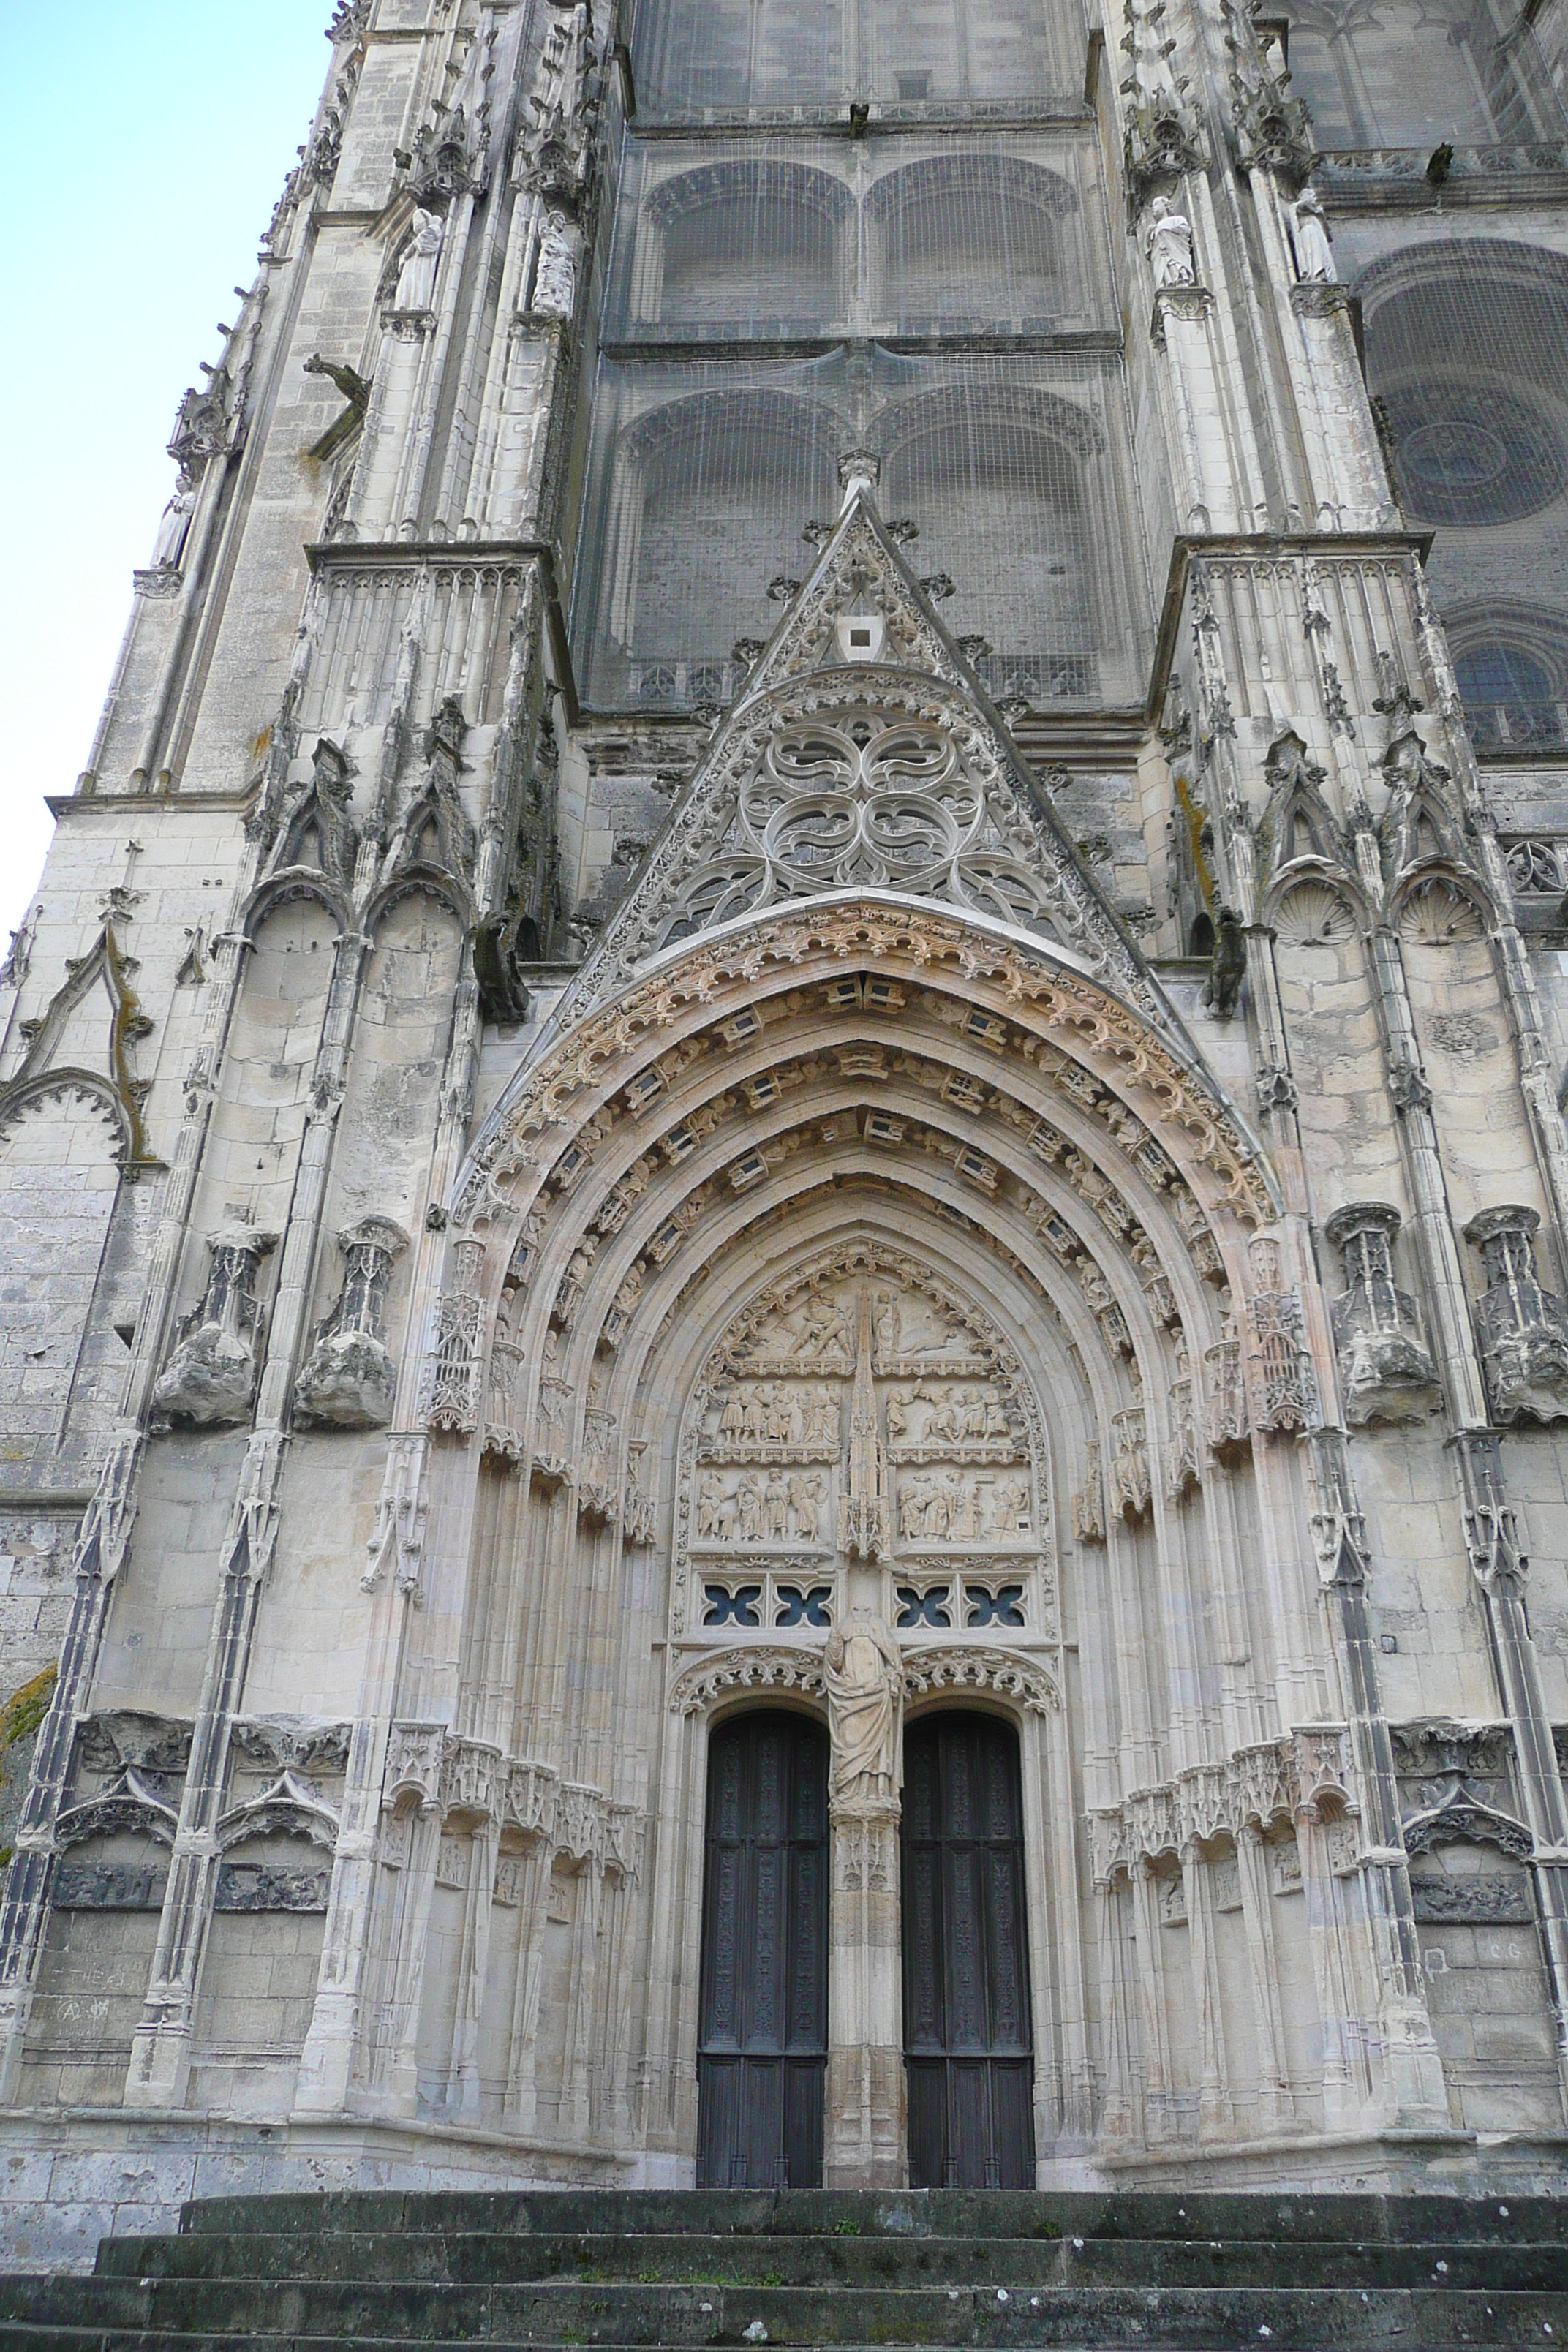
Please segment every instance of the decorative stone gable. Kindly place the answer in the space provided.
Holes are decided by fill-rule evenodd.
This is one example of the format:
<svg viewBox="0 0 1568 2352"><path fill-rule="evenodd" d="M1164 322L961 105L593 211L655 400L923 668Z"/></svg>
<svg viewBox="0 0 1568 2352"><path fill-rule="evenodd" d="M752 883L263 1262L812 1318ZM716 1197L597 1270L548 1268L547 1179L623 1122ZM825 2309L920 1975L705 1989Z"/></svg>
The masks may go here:
<svg viewBox="0 0 1568 2352"><path fill-rule="evenodd" d="M852 477L844 510L731 714L721 723L681 803L556 1013L562 1024L605 999L671 946L775 908L845 892L884 891L941 904L987 924L1050 940L1151 1018L1169 1027L1174 1019L1153 982L876 511L867 478Z"/></svg>

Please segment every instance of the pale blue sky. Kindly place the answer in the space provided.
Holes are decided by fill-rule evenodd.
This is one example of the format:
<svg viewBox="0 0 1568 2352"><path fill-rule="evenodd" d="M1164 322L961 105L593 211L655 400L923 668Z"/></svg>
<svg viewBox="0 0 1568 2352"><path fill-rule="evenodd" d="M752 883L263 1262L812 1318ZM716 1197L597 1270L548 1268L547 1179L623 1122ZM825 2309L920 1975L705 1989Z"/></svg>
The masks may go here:
<svg viewBox="0 0 1568 2352"><path fill-rule="evenodd" d="M164 449L181 392L220 351L215 323L237 317L236 286L250 282L259 237L316 106L331 55L323 37L332 0L75 0L70 7L0 0L0 82L7 185L0 289L12 357L0 374L0 448L5 452L5 552L0 579L0 950L37 882L52 824L41 795L68 793L85 761L130 603L132 569L146 562L174 473Z"/></svg>

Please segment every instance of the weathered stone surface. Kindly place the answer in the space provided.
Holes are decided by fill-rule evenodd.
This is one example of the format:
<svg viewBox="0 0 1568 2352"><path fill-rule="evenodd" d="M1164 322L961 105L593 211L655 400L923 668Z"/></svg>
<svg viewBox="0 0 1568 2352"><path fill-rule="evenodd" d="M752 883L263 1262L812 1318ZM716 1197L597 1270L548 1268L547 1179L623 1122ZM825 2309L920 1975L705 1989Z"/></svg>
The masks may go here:
<svg viewBox="0 0 1568 2352"><path fill-rule="evenodd" d="M0 2190L15 2167L6 2258L79 2260L97 2231L209 2191L385 2193L357 2218L388 2271L361 2279L330 2234L275 2300L276 2208L226 2315L219 2270L129 2256L99 2326L394 2333L402 2323L595 2338L569 2233L606 2238L622 2340L939 2339L1438 2339L1421 2264L1444 2232L1453 2295L1552 2292L1542 2234L1505 2272L1426 2196L1455 2182L1506 2204L1563 2181L1568 1993L1568 1173L1557 1085L1568 1046L1568 703L1557 527L1562 289L1538 209L1562 164L1553 12L1487 67L1529 143L1374 144L1305 174L1339 103L1231 0L1125 0L1084 122L1082 29L1062 6L927 8L900 50L879 1L820 78L763 5L742 63L723 12L342 0L326 88L238 314L174 424L174 482L88 765L0 973L0 1706L58 1665L0 1805ZM771 1785L711 1790L734 1718L780 1711L821 1764L824 1796L784 1833ZM913 1825L900 1736L938 1714L984 1717L993 1762ZM1283 2254L1234 2209L1142 2209L985 2203L996 2179L1258 2194ZM775 2284L682 2271L728 2212L779 2237ZM661 2205L710 2179L830 2183L816 2204ZM491 2191L565 2184L509 2272ZM714 2137L714 2068L733 2059L757 2096ZM1463 81L1437 19L1408 30L1447 89ZM1352 2231L1319 2203L1335 2181L1376 2189ZM1322 2250L1375 2242L1351 2301ZM976 2203L933 2206L911 2180L975 2182ZM1408 205L1450 174L1439 237ZM613 2225L584 2197L642 2183ZM1525 2301L1495 2335L1559 2326Z"/></svg>

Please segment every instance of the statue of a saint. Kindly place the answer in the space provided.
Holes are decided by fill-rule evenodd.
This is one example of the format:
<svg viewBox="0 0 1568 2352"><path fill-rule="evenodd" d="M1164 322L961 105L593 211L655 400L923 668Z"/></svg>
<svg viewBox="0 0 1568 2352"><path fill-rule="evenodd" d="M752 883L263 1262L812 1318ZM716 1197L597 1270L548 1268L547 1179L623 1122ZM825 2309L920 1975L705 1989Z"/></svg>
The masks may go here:
<svg viewBox="0 0 1568 2352"><path fill-rule="evenodd" d="M552 212L546 215L540 239L531 308L536 312L570 320L574 310L576 265L567 222L563 215Z"/></svg>
<svg viewBox="0 0 1568 2352"><path fill-rule="evenodd" d="M1152 258L1157 287L1188 286L1196 283L1193 233L1189 221L1163 195L1153 198L1144 239L1145 248Z"/></svg>
<svg viewBox="0 0 1568 2352"><path fill-rule="evenodd" d="M401 264L393 306L397 311L429 311L434 306L437 271L444 236L444 222L439 215L418 207L414 214L412 234Z"/></svg>
<svg viewBox="0 0 1568 2352"><path fill-rule="evenodd" d="M1331 251L1331 234L1320 198L1312 186L1304 186L1290 210L1290 229L1298 281L1334 282L1338 276Z"/></svg>
<svg viewBox="0 0 1568 2352"><path fill-rule="evenodd" d="M831 1731L830 1792L832 1797L895 1798L901 1784L902 1667L897 1645L885 1622L866 1610L854 1610L830 1635L825 1651L824 1670L829 1702Z"/></svg>
<svg viewBox="0 0 1568 2352"><path fill-rule="evenodd" d="M177 478L175 493L165 507L159 527L153 556L153 568L174 571L178 569L196 499L196 489L193 478L182 470Z"/></svg>

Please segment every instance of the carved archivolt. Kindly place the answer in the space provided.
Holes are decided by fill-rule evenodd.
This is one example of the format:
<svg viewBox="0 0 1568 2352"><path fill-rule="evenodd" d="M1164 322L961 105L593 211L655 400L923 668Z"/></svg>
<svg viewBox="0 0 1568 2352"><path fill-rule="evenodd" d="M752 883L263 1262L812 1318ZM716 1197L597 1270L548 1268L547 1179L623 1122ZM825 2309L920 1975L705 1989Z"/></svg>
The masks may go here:
<svg viewBox="0 0 1568 2352"><path fill-rule="evenodd" d="M256 1837L280 1834L301 1837L330 1851L335 1846L340 1824L338 1814L312 1786L286 1768L275 1782L255 1798L226 1813L216 1824L216 1840L222 1850Z"/></svg>
<svg viewBox="0 0 1568 2352"><path fill-rule="evenodd" d="M903 1660L904 1686L907 1696L913 1697L956 1690L987 1690L1040 1715L1061 1712L1061 1694L1051 1675L1037 1661L1010 1652L956 1646L910 1653Z"/></svg>
<svg viewBox="0 0 1568 2352"><path fill-rule="evenodd" d="M700 1044L681 1040L681 1053L724 1049L723 1026L756 1017L754 1005L807 978L810 965L848 983L865 972L957 998L964 1019L994 1024L993 1047L1037 1059L1047 1031L1061 1059L1118 1098L1142 1095L1151 1129L1171 1132L1167 1149L1181 1168L1207 1167L1218 1185L1221 1202L1246 1223L1271 1222L1275 1213L1266 1171L1230 1111L1196 1066L1118 998L1048 954L939 910L891 905L863 897L806 908L786 908L721 940L705 940L610 1004L587 1013L545 1050L495 1115L470 1157L454 1208L460 1224L517 1215L508 1180L552 1155L543 1142L552 1129L571 1129L581 1145L590 1089L603 1101L620 1087L636 1088L671 1046L670 1032L704 1020L711 1034Z"/></svg>
<svg viewBox="0 0 1568 2352"><path fill-rule="evenodd" d="M1039 1662L1013 1652L958 1645L910 1652L901 1658L905 1696L915 1698L952 1691L987 1691L1039 1715L1061 1711L1061 1696L1053 1677ZM690 1716L738 1693L791 1690L815 1700L823 1697L825 1682L820 1651L761 1645L731 1649L688 1666L675 1680L668 1700L673 1711Z"/></svg>
<svg viewBox="0 0 1568 2352"><path fill-rule="evenodd" d="M821 1699L825 1687L820 1654L802 1649L761 1646L739 1648L700 1660L678 1676L669 1694L670 1708L686 1716L702 1712L735 1692L757 1690L792 1690L815 1699Z"/></svg>
<svg viewBox="0 0 1568 2352"><path fill-rule="evenodd" d="M114 1781L86 1802L60 1813L56 1825L55 1844L60 1851L95 1837L130 1832L145 1833L162 1844L172 1846L177 1825L177 1812L167 1803L163 1790L132 1766L127 1766Z"/></svg>

